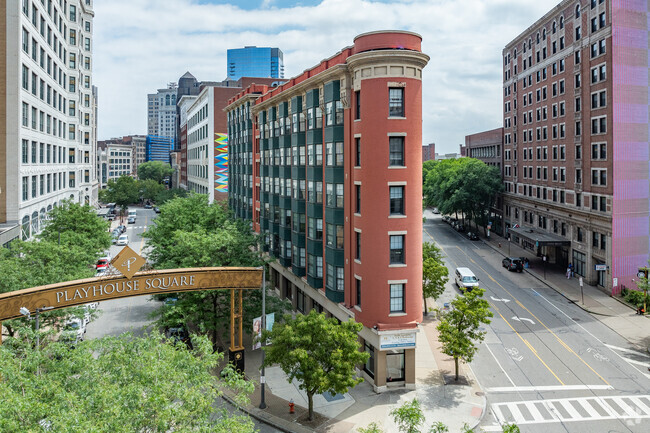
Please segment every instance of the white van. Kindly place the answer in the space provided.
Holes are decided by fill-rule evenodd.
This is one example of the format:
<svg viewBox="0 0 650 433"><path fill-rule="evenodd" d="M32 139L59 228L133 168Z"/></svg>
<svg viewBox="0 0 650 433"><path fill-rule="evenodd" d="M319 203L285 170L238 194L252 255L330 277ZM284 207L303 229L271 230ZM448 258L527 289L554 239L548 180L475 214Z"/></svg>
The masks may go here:
<svg viewBox="0 0 650 433"><path fill-rule="evenodd" d="M132 217L130 216L136 217L136 210L134 209L130 209L128 212L128 217Z"/></svg>
<svg viewBox="0 0 650 433"><path fill-rule="evenodd" d="M455 272L455 283L459 288L463 288L470 291L475 287L479 286L479 280L469 268L463 267L458 267Z"/></svg>

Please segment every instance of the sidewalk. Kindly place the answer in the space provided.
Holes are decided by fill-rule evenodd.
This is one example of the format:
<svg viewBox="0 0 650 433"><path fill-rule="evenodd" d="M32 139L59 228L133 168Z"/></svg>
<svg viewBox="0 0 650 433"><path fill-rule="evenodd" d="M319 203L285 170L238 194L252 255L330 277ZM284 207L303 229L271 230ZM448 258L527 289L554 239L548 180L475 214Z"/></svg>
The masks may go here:
<svg viewBox="0 0 650 433"><path fill-rule="evenodd" d="M584 310L590 313L595 319L600 321L639 349L645 351L650 347L650 317L637 315L635 310L621 300L611 296L596 287L584 283L582 293L578 275L570 279L566 278L565 270L549 265L544 272L544 264L541 258L536 256L532 251L525 250L513 243L509 243L508 240L492 233L490 240L480 238L484 243L503 256L520 257L525 257L529 259L530 267L523 270L537 279L542 284L551 288ZM584 304L582 299L584 293Z"/></svg>
<svg viewBox="0 0 650 433"><path fill-rule="evenodd" d="M314 418L312 422L307 421L307 395L298 388L298 382L289 383L283 372L277 367L266 368L265 396L266 410L259 409L261 399L260 380L261 350L251 351L248 343L245 355L246 367L246 377L256 385L250 404L242 409L254 417L282 431L299 433L314 432L340 433L355 432L361 427L366 427L372 422L378 423L384 432L398 432L397 427L390 416L390 411L415 398L420 401L426 420L426 432L433 422L440 421L447 425L450 431L460 431L465 423L472 427L478 425L485 411L486 400L469 367L461 363L459 383L454 382L454 359L441 353L435 327L437 323L432 316L426 316L419 329L416 351L416 390L396 388L380 394L375 393L369 383L363 382L343 395L314 396ZM295 403L295 414L289 414L289 400Z"/></svg>

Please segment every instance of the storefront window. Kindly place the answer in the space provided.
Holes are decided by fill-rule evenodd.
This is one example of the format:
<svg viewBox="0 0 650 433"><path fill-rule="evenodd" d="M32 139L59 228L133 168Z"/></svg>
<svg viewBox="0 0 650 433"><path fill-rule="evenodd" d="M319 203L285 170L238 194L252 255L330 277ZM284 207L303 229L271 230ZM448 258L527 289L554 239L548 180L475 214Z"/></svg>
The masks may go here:
<svg viewBox="0 0 650 433"><path fill-rule="evenodd" d="M574 273L580 276L584 277L585 275L586 258L585 254L575 250L573 250L573 260Z"/></svg>
<svg viewBox="0 0 650 433"><path fill-rule="evenodd" d="M365 365L364 366L364 370L368 375L374 379L374 368L375 362L374 349L370 344L366 343L365 342L364 347L365 352L369 354L370 356Z"/></svg>
<svg viewBox="0 0 650 433"><path fill-rule="evenodd" d="M405 350L391 350L386 353L386 363L387 367L386 378L387 382L404 381L405 379Z"/></svg>

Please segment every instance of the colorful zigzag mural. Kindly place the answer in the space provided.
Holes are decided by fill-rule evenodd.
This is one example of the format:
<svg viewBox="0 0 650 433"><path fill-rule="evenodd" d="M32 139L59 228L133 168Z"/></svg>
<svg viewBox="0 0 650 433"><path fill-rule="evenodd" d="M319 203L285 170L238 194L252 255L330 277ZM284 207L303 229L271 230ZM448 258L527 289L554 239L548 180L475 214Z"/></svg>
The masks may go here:
<svg viewBox="0 0 650 433"><path fill-rule="evenodd" d="M228 193L228 135L221 133L215 133L214 161L215 167L215 190L218 191Z"/></svg>

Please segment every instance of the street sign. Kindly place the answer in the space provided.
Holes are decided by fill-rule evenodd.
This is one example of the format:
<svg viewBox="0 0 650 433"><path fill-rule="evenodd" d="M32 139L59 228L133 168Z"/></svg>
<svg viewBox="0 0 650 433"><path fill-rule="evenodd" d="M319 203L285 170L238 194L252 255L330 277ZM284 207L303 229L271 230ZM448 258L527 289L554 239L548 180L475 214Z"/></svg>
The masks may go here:
<svg viewBox="0 0 650 433"><path fill-rule="evenodd" d="M607 269L607 265L605 264L596 264L595 266L595 270L598 271L606 271Z"/></svg>
<svg viewBox="0 0 650 433"><path fill-rule="evenodd" d="M613 280L613 287L617 287L618 285L618 278L614 277Z"/></svg>

